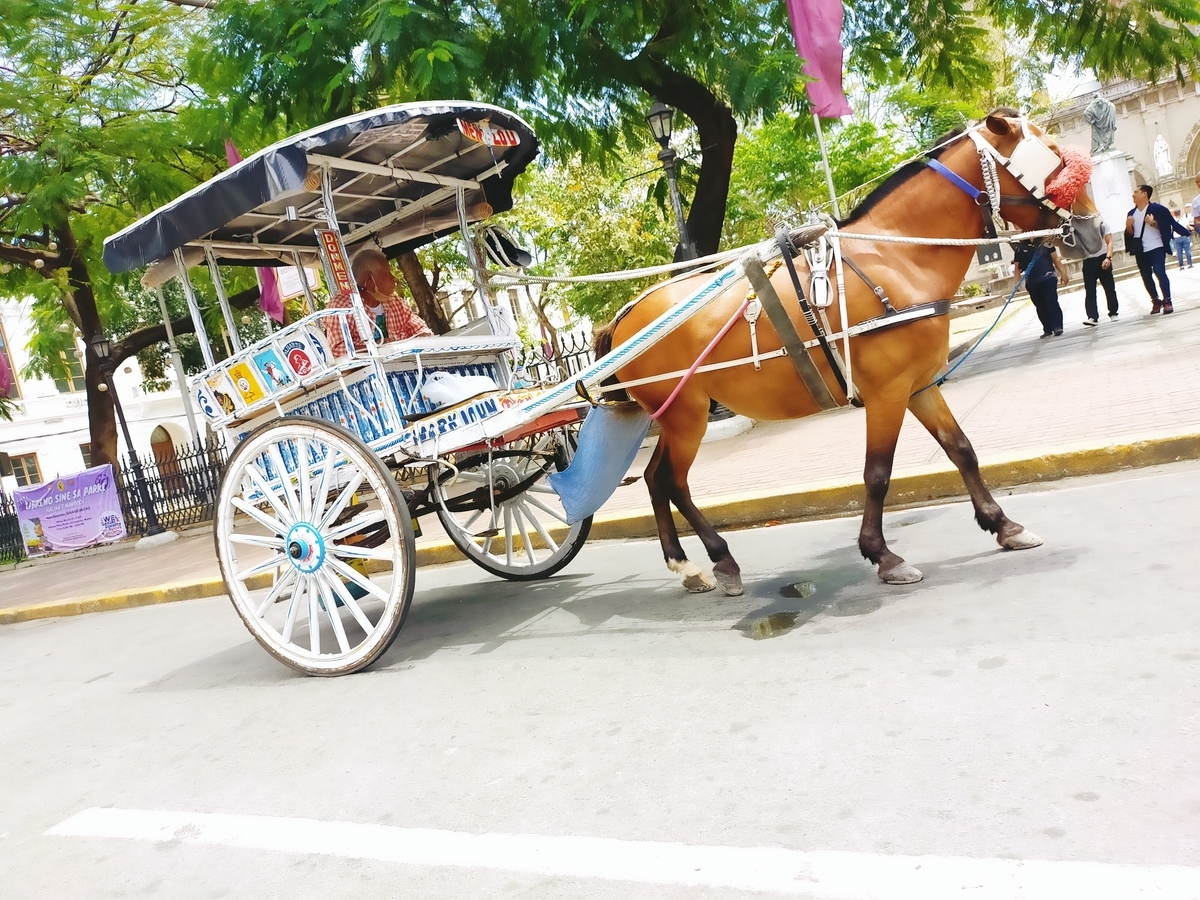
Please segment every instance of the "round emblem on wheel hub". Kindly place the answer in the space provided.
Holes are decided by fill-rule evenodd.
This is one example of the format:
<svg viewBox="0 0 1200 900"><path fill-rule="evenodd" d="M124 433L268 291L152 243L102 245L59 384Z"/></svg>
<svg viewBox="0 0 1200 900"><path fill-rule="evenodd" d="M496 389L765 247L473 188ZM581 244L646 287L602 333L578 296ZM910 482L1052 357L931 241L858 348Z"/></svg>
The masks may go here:
<svg viewBox="0 0 1200 900"><path fill-rule="evenodd" d="M321 567L326 556L324 542L318 531L309 523L299 523L291 528L285 541L288 557L295 568L303 574L311 574Z"/></svg>

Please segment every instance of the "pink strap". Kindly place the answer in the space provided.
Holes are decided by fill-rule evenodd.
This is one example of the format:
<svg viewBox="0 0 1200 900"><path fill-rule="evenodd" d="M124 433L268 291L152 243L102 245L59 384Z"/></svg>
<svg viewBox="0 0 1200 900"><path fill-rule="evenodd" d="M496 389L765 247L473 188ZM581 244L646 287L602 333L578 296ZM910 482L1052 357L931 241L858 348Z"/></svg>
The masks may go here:
<svg viewBox="0 0 1200 900"><path fill-rule="evenodd" d="M752 298L747 297L739 308L702 352L688 370L663 404L658 410L650 415L651 420L657 420L665 413L690 378L716 346L745 312Z"/></svg>

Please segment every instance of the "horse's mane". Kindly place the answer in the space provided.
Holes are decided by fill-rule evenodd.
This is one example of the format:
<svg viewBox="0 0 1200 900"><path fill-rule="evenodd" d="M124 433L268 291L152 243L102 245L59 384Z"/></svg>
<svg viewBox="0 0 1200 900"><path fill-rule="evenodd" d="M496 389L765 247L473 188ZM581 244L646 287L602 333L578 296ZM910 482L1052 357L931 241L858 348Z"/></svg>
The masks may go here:
<svg viewBox="0 0 1200 900"><path fill-rule="evenodd" d="M839 227L855 222L864 217L885 198L901 185L926 168L925 160L938 158L947 148L947 144L957 137L965 133L965 128L958 128L946 134L936 142L934 148L920 157L905 164L894 172L851 211L846 218L838 222Z"/></svg>

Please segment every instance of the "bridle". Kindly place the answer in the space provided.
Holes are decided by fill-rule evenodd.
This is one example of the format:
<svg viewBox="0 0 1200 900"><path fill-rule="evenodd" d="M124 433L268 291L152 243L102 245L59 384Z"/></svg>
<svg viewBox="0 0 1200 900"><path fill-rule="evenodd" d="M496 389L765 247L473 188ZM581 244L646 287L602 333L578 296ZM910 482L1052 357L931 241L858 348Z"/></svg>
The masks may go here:
<svg viewBox="0 0 1200 900"><path fill-rule="evenodd" d="M981 209L986 237L995 239L1008 221L1001 211L1004 206L1036 206L1057 216L1066 224L1070 222L1071 214L1046 196L1044 183L1062 164L1062 158L1029 131L1027 118L1020 118L1022 138L1009 156L1004 156L979 133L985 123L974 124L967 132L978 152L984 187L982 191L935 159L929 160L926 165L972 198ZM1027 190L1030 195L1008 195L1001 192L997 165L1001 166Z"/></svg>

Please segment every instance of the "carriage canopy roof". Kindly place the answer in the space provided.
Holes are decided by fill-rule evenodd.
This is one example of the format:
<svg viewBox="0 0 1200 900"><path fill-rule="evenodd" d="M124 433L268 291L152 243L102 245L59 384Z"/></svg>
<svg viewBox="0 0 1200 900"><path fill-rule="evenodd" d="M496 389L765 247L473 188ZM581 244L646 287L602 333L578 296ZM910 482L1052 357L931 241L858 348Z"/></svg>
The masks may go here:
<svg viewBox="0 0 1200 900"><path fill-rule="evenodd" d="M530 127L515 114L488 104L460 101L399 104L337 120L271 145L105 240L103 262L116 274L147 264L174 274L173 251L182 247L189 265L201 262L206 243L220 263L249 265L292 264L295 250L306 265L316 265L317 241L314 229L327 227L320 177L323 168L330 172L336 216L349 252L372 238L392 257L457 228L456 191L462 186L470 223L512 208L512 183L537 155L539 145Z"/></svg>

